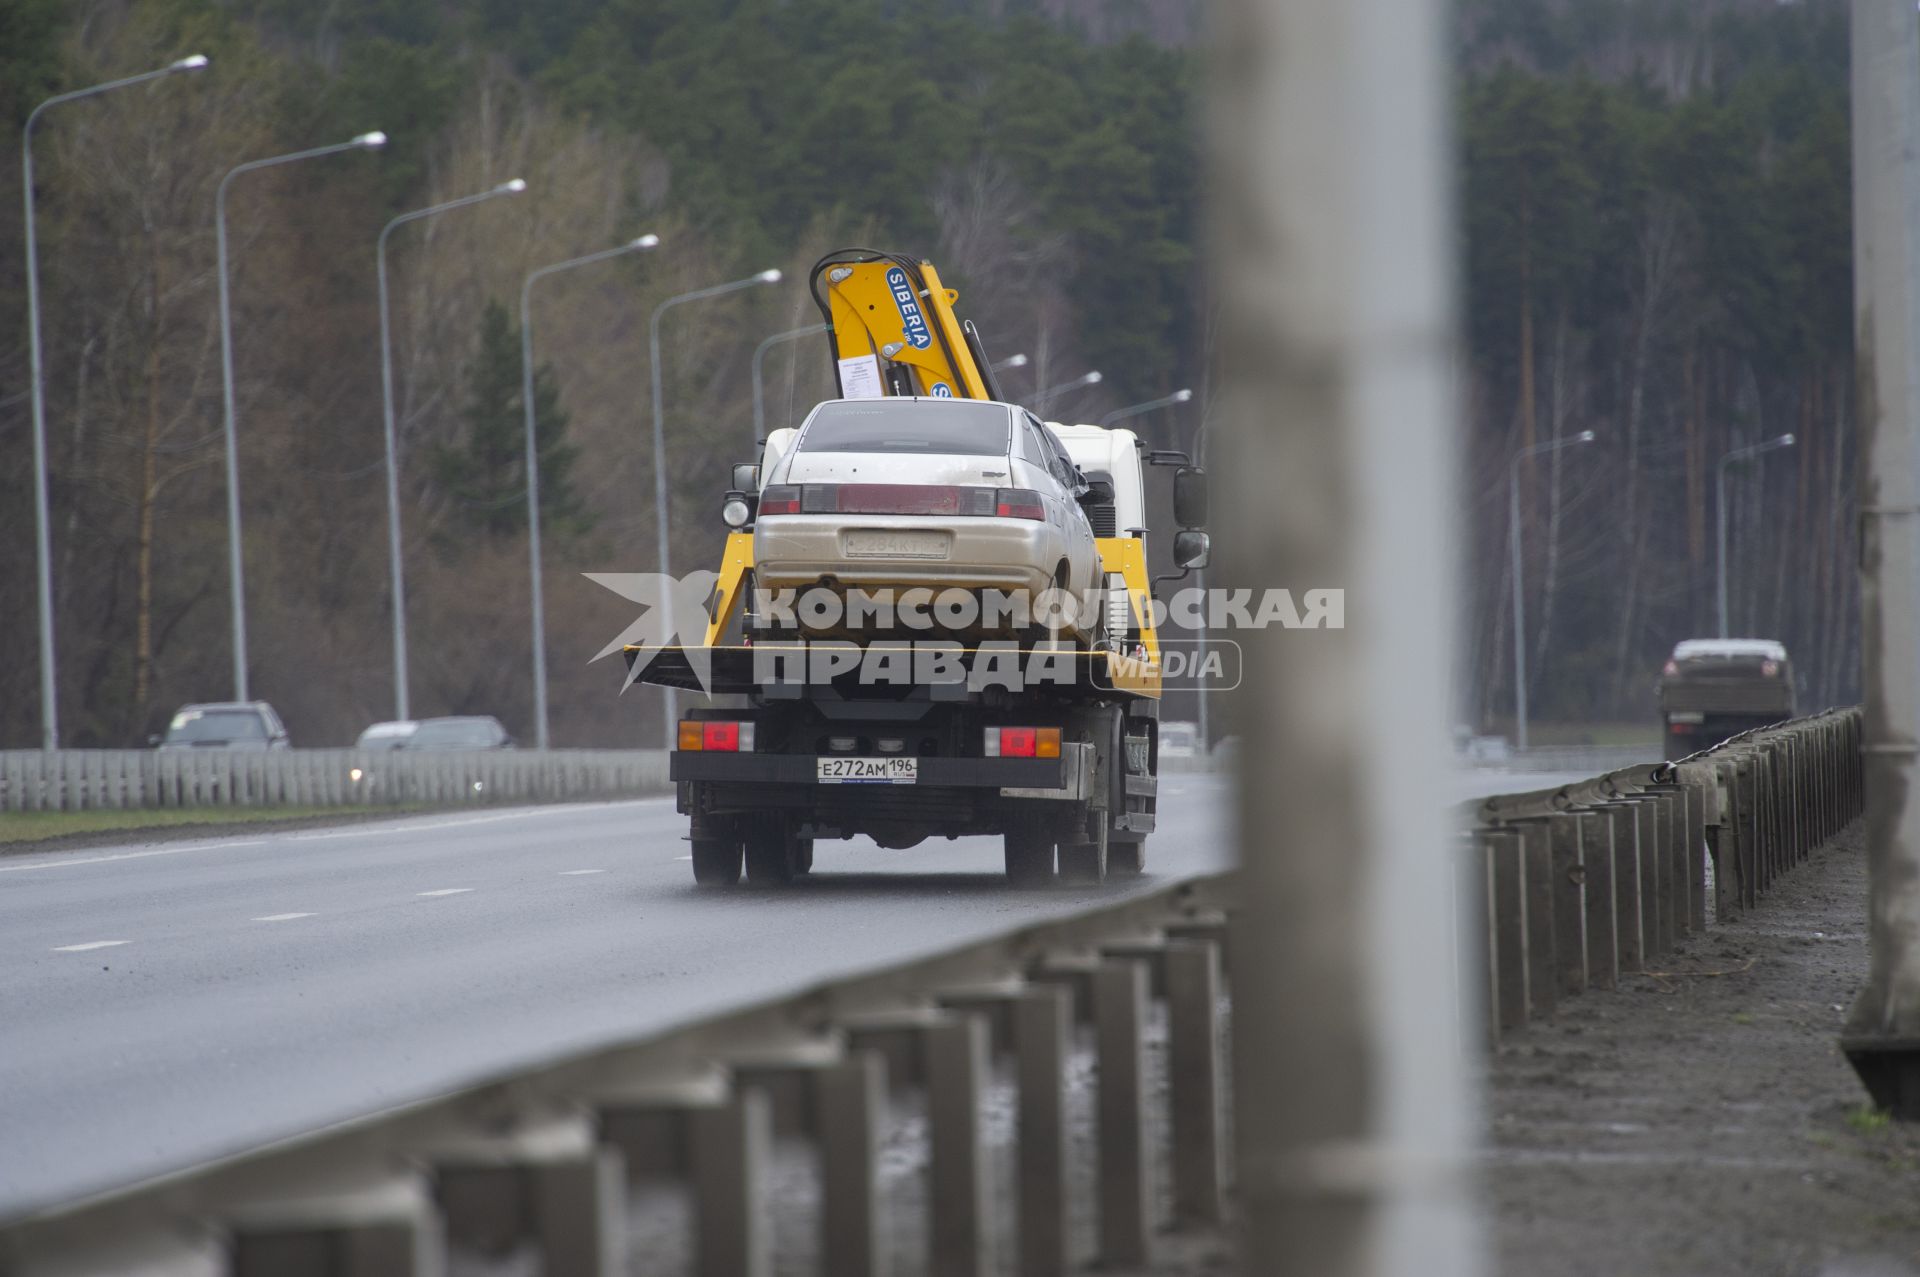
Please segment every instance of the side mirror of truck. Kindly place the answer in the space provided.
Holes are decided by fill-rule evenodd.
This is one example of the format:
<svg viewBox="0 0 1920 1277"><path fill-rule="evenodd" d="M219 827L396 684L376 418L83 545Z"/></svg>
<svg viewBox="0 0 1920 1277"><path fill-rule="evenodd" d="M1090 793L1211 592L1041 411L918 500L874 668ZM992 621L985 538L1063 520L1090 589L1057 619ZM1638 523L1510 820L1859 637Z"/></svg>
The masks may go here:
<svg viewBox="0 0 1920 1277"><path fill-rule="evenodd" d="M1190 529L1177 532L1174 538L1172 552L1175 566L1184 569L1206 568L1210 555L1210 538L1206 532Z"/></svg>
<svg viewBox="0 0 1920 1277"><path fill-rule="evenodd" d="M1189 529L1203 527L1208 521L1209 505L1206 471L1198 467L1183 467L1174 476L1173 504L1176 523L1182 528Z"/></svg>
<svg viewBox="0 0 1920 1277"><path fill-rule="evenodd" d="M752 523L758 504L757 490L745 491L735 489L724 493L721 511L722 522L731 530L742 530Z"/></svg>
<svg viewBox="0 0 1920 1277"><path fill-rule="evenodd" d="M732 466L730 488L743 492L758 493L760 486L760 467L758 463L736 463Z"/></svg>

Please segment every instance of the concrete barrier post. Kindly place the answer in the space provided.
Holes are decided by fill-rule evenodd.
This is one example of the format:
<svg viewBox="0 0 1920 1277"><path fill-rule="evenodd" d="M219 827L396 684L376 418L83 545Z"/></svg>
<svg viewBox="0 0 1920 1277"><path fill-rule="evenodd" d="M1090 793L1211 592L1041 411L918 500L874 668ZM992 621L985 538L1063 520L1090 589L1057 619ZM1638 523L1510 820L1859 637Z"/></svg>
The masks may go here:
<svg viewBox="0 0 1920 1277"><path fill-rule="evenodd" d="M1548 822L1551 856L1551 892L1554 948L1560 993L1572 995L1584 992L1590 984L1586 930L1586 874L1584 864L1583 814L1575 810L1552 814Z"/></svg>
<svg viewBox="0 0 1920 1277"><path fill-rule="evenodd" d="M1492 956L1494 1021L1501 1032L1526 1025L1530 1006L1527 933L1526 867L1522 840L1514 830L1489 828L1480 835L1490 865L1490 888L1487 914L1489 945Z"/></svg>
<svg viewBox="0 0 1920 1277"><path fill-rule="evenodd" d="M1144 1033L1148 993L1146 969L1138 963L1126 960L1102 962L1092 975L1092 997L1098 1055L1098 1158L1100 1259L1104 1266L1144 1265L1149 1259L1152 1218L1151 1167L1146 1144L1146 1111Z"/></svg>
<svg viewBox="0 0 1920 1277"><path fill-rule="evenodd" d="M1012 1034L1018 1090L1018 1150L1016 1155L1019 1268L1022 1277L1064 1277L1071 1267L1068 1209L1065 1081L1072 1017L1071 990L1058 985L1034 985L1020 992L1013 1005Z"/></svg>
<svg viewBox="0 0 1920 1277"><path fill-rule="evenodd" d="M765 1174L771 1142L771 1122L767 1097L755 1091L740 1091L718 1106L693 1108L687 1111L688 1155L695 1206L695 1248L697 1277L770 1277L771 1249L765 1198Z"/></svg>
<svg viewBox="0 0 1920 1277"><path fill-rule="evenodd" d="M822 1189L821 1272L849 1277L882 1277L886 1269L878 1168L880 1133L885 1111L885 1066L880 1055L857 1051L838 1062L824 1066L814 1074L815 1129L820 1148Z"/></svg>
<svg viewBox="0 0 1920 1277"><path fill-rule="evenodd" d="M1543 818L1514 822L1521 839L1524 859L1525 937L1529 1014L1536 1018L1551 1018L1558 1001L1559 965L1556 950L1554 884L1549 820Z"/></svg>
<svg viewBox="0 0 1920 1277"><path fill-rule="evenodd" d="M1616 987L1619 971L1619 959L1616 916L1617 903L1614 862L1614 823L1608 812L1587 808L1581 812L1581 870L1583 878L1583 932L1586 943L1586 970L1589 987L1609 989Z"/></svg>
<svg viewBox="0 0 1920 1277"><path fill-rule="evenodd" d="M989 1071L987 1024L978 1016L962 1014L942 1017L921 1029L921 1056L925 1073L931 1150L928 1188L931 1255L930 1272L936 1277L984 1277L993 1249L987 1159L980 1126L980 1099Z"/></svg>
<svg viewBox="0 0 1920 1277"><path fill-rule="evenodd" d="M1173 1223L1178 1227L1216 1226L1223 1218L1224 1141L1222 1137L1218 946L1205 942L1173 941L1167 944L1165 963L1168 1034L1167 1066L1169 1076Z"/></svg>

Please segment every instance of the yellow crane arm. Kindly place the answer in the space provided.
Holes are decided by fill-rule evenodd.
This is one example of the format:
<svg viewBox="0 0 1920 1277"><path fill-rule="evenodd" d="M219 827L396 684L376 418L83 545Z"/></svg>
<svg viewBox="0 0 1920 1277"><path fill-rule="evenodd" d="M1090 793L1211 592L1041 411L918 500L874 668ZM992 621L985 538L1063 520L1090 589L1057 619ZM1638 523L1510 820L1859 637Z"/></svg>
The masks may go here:
<svg viewBox="0 0 1920 1277"><path fill-rule="evenodd" d="M847 398L913 396L1000 399L976 332L953 312L958 293L944 286L932 264L897 255L854 249L830 254L814 266L811 281L814 297L828 323L841 394Z"/></svg>

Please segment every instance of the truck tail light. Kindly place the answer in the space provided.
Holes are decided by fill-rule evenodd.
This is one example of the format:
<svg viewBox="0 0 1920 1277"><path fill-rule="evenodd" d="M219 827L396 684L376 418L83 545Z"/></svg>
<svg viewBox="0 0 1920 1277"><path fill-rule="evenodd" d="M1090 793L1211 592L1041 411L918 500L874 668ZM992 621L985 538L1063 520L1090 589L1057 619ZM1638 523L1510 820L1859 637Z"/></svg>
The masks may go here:
<svg viewBox="0 0 1920 1277"><path fill-rule="evenodd" d="M1676 661L1670 659L1665 664L1662 671L1664 676L1668 677L1672 677L1678 674L1679 668Z"/></svg>
<svg viewBox="0 0 1920 1277"><path fill-rule="evenodd" d="M1031 758L1059 758L1061 754L1061 729L1054 727L998 727L985 729L984 755L988 757Z"/></svg>
<svg viewBox="0 0 1920 1277"><path fill-rule="evenodd" d="M1043 521L1045 517L1044 501L1040 494L1032 490L1022 489L998 489L995 494L996 500L995 517L1016 518Z"/></svg>
<svg viewBox="0 0 1920 1277"><path fill-rule="evenodd" d="M1779 673L1779 663L1772 660L1764 660L1760 667L1761 677L1772 678L1777 677Z"/></svg>
<svg viewBox="0 0 1920 1277"><path fill-rule="evenodd" d="M802 512L802 497L800 487L793 485L769 485L762 491L758 508L760 516L798 514Z"/></svg>
<svg viewBox="0 0 1920 1277"><path fill-rule="evenodd" d="M732 752L752 752L754 747L754 726L753 722L681 720L678 725L678 748L683 751Z"/></svg>

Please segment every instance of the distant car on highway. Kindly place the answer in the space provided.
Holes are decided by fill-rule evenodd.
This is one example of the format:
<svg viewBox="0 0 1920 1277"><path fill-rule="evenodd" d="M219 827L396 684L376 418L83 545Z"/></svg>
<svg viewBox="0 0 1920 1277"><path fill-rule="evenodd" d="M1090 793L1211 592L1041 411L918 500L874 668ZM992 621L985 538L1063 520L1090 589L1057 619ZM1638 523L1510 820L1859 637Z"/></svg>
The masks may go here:
<svg viewBox="0 0 1920 1277"><path fill-rule="evenodd" d="M1163 721L1159 730L1159 754L1162 759L1190 759L1200 755L1201 749L1197 723L1182 721Z"/></svg>
<svg viewBox="0 0 1920 1277"><path fill-rule="evenodd" d="M515 747L512 738L498 719L490 716L451 716L421 720L413 732L394 748L408 752L437 752L511 749Z"/></svg>
<svg viewBox="0 0 1920 1277"><path fill-rule="evenodd" d="M375 722L360 733L353 747L357 750L371 752L387 751L402 747L418 728L419 723L409 720Z"/></svg>
<svg viewBox="0 0 1920 1277"><path fill-rule="evenodd" d="M290 749L289 733L273 708L266 701L189 704L175 712L164 735L149 738L150 743L163 750L214 749L253 751Z"/></svg>
<svg viewBox="0 0 1920 1277"><path fill-rule="evenodd" d="M1795 712L1795 691L1792 667L1784 645L1771 639L1690 639L1679 642L1664 667L1658 689L1667 759L1683 758L1746 731L1792 718Z"/></svg>

